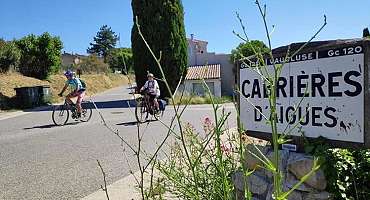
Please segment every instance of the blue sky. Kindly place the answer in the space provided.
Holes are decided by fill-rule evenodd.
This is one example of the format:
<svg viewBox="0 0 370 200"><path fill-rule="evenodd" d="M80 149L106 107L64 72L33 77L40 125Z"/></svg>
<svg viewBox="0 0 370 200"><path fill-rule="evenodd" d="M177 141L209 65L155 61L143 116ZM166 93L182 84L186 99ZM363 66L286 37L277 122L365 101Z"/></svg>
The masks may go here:
<svg viewBox="0 0 370 200"><path fill-rule="evenodd" d="M0 6L0 37L9 40L22 37L30 33L39 34L47 31L54 35L60 36L64 44L64 51L85 54L86 50L101 25L108 24L115 32L121 36L121 46L130 46L130 38L132 23L131 0L39 0L3 0ZM261 2L267 4L268 16L268 24L277 26L272 36L272 43L273 47L284 45L289 43L307 40L323 22L323 14L327 15L328 25L315 40L339 39L361 37L363 28L370 27L370 0L358 0L354 1L342 0L266 0ZM242 41L232 34L232 30L242 32L234 12L239 12L245 23L249 37L253 39L266 40L262 21L255 4L253 0L183 0L185 15L185 27L188 38L191 33L195 34L195 38L208 41L208 52L228 53Z"/></svg>

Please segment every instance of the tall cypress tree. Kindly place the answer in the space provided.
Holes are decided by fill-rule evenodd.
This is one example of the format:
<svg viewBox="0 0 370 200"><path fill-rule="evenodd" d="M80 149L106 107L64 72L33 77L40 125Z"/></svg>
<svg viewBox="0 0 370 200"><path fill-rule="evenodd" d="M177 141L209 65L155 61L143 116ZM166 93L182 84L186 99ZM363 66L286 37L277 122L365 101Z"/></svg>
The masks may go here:
<svg viewBox="0 0 370 200"><path fill-rule="evenodd" d="M370 37L370 33L368 28L364 28L363 31L363 37Z"/></svg>
<svg viewBox="0 0 370 200"><path fill-rule="evenodd" d="M133 59L133 64L135 72L137 86L141 87L146 82L147 71L153 73L155 77L163 79L156 63L139 34L135 22L137 17L141 32L157 57L159 57L162 50L162 54L160 62L172 92L174 92L181 77L186 74L187 64L187 44L184 25L184 15L181 0L132 0L133 17L134 23L131 36ZM162 81L158 81L161 91L161 97L170 97L169 93L165 85Z"/></svg>

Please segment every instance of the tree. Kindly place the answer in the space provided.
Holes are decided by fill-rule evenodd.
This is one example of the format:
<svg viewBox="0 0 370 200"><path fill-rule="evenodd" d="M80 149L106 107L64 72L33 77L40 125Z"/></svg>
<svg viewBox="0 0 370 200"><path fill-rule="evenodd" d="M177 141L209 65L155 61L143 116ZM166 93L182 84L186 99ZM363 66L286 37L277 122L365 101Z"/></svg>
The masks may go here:
<svg viewBox="0 0 370 200"><path fill-rule="evenodd" d="M133 63L132 56L132 52L131 48L114 48L109 51L106 58L106 61L109 65L112 70L119 69L124 73L132 71L133 67L132 68ZM126 72L125 66L126 66L127 70Z"/></svg>
<svg viewBox="0 0 370 200"><path fill-rule="evenodd" d="M34 77L40 79L46 79L51 73L55 73L60 69L61 63L61 51L63 47L62 42L59 37L54 37L46 32L39 36L36 36L32 34L22 38L16 42L17 45L21 52L21 55L19 69L22 74L26 76Z"/></svg>
<svg viewBox="0 0 370 200"><path fill-rule="evenodd" d="M79 69L81 70L83 74L90 73L108 73L109 71L109 65L105 63L101 57L98 57L94 54L92 54L87 57L83 58L81 62L77 65L77 69Z"/></svg>
<svg viewBox="0 0 370 200"><path fill-rule="evenodd" d="M14 67L18 66L19 61L21 56L20 50L17 47L14 42L7 42L2 39L0 39L0 73L3 73L9 71L10 67Z"/></svg>
<svg viewBox="0 0 370 200"><path fill-rule="evenodd" d="M368 28L364 28L366 29L363 29L363 37L370 37L369 29Z"/></svg>
<svg viewBox="0 0 370 200"><path fill-rule="evenodd" d="M87 50L87 53L92 54L97 54L95 55L106 57L109 50L114 48L115 47L118 40L119 39L117 35L112 31L111 27L106 26L108 25L103 25L97 33L97 34L94 38L94 43L90 43L91 47L90 46Z"/></svg>
<svg viewBox="0 0 370 200"><path fill-rule="evenodd" d="M134 24L132 29L131 40L133 56L133 61L137 86L142 86L146 80L147 71L153 73L155 77L163 79L159 69L153 57L150 53L139 34L136 25L136 16L137 16L141 31L157 58L161 57L160 62L169 85L172 92L175 90L180 78L186 76L187 62L187 44L184 25L184 14L181 0L160 0L152 1L132 0L132 5L134 20ZM163 81L158 81L161 91L162 97L169 97L170 95Z"/></svg>
<svg viewBox="0 0 370 200"><path fill-rule="evenodd" d="M262 41L256 40L252 40L248 42L250 43L240 43L237 48L232 50L230 60L231 58L231 62L235 63L236 61L241 59L241 58L250 56L255 55L255 52L253 50L254 47L255 51L260 52L263 54L268 52L268 48L267 47Z"/></svg>

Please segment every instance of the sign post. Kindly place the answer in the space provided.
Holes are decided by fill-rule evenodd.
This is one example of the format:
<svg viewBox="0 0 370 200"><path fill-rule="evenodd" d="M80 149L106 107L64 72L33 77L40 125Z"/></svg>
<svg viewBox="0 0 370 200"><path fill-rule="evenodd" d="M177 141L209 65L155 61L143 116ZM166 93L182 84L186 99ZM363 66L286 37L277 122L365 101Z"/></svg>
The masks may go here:
<svg viewBox="0 0 370 200"><path fill-rule="evenodd" d="M303 51L292 57L284 66L277 82L277 105L278 127L279 133L287 133L292 136L296 144L302 143L302 135L309 138L325 137L332 146L345 147L370 147L369 119L369 75L370 49L369 40L337 40L335 41L313 42ZM254 69L247 67L244 63L240 63L238 76L240 89L239 102L240 119L248 134L258 138L271 139L271 128L265 118L270 116L269 110L268 89L262 78ZM272 72L272 63L279 64L284 62L287 47L281 47L273 51L274 61L266 57L267 69ZM253 67L253 62L248 64Z"/></svg>

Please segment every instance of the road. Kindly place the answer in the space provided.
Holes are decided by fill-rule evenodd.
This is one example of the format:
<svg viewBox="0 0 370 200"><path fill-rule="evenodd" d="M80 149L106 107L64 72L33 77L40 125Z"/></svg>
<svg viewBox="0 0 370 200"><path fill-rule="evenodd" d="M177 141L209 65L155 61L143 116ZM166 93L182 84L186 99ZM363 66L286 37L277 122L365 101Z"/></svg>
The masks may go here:
<svg viewBox="0 0 370 200"><path fill-rule="evenodd" d="M126 145L122 145L121 140L104 126L98 113L95 109L92 118L88 123L76 123L71 119L67 125L60 127L53 125L50 108L46 108L28 112L19 116L0 120L0 199L79 199L100 189L103 179L96 160L99 160L107 175L107 183L110 184L129 175L130 170L137 171L137 161L133 153ZM135 122L134 109L128 105L134 105L126 85L103 93L90 98L95 102L108 125L118 132L121 137L131 145L137 145L137 127ZM164 138L167 129L158 121L152 121L141 126L141 133L143 133L143 148L148 152L153 152L158 143ZM206 117L212 117L212 107L208 105L195 105L189 107L184 113L182 120L193 124L198 132L202 131L202 120ZM236 127L235 112L231 104L224 104L225 110L232 113L228 126ZM174 110L167 106L163 120L167 125L173 116Z"/></svg>

